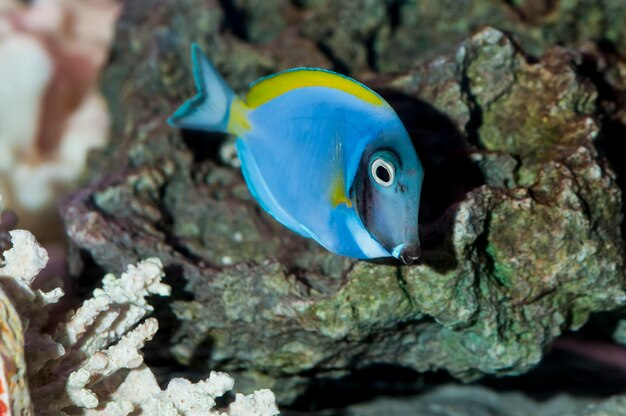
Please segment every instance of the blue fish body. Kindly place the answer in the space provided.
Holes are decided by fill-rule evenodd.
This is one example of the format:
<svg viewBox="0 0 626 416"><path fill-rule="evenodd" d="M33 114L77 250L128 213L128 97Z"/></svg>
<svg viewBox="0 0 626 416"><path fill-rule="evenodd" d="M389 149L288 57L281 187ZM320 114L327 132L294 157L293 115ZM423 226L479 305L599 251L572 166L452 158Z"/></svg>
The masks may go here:
<svg viewBox="0 0 626 416"><path fill-rule="evenodd" d="M418 212L423 170L407 132L394 111L381 97L357 81L326 70L306 68L293 69L263 78L253 83L246 97L240 98L235 95L198 47L194 45L191 52L198 95L181 106L168 121L178 127L231 133L237 136L236 145L244 177L251 192L262 207L279 222L300 235L314 239L331 252L355 258L367 259L393 256L408 264L419 256Z"/></svg>

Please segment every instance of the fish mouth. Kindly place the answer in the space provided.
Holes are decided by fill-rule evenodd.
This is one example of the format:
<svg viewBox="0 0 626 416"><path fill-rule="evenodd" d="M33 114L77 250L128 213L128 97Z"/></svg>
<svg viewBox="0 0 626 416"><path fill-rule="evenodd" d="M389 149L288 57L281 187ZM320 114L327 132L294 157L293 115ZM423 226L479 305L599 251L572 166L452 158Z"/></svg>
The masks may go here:
<svg viewBox="0 0 626 416"><path fill-rule="evenodd" d="M419 244L411 243L404 243L396 246L391 252L392 256L400 260L406 265L410 265L421 256L421 248Z"/></svg>

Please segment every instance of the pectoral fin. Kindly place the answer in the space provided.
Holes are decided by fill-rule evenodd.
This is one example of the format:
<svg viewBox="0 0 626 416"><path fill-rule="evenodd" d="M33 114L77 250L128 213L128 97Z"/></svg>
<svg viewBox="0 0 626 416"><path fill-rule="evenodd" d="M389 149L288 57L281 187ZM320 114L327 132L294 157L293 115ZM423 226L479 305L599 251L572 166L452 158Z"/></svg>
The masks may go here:
<svg viewBox="0 0 626 416"><path fill-rule="evenodd" d="M352 207L352 201L347 197L346 192L345 181L342 174L334 176L336 177L332 180L330 190L330 199L331 205L334 209L341 204L345 204L349 207Z"/></svg>
<svg viewBox="0 0 626 416"><path fill-rule="evenodd" d="M329 180L330 184L329 193L330 203L333 208L337 208L339 205L344 204L348 207L352 207L352 202L348 196L348 191L345 178L346 172L346 167L343 142L345 135L345 117L341 113L338 119L335 133L333 139L330 175Z"/></svg>

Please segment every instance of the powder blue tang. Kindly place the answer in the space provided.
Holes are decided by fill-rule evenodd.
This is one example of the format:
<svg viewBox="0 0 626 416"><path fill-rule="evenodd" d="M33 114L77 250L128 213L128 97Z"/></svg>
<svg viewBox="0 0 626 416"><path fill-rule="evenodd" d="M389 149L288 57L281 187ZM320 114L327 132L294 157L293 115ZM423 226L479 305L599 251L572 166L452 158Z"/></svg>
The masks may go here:
<svg viewBox="0 0 626 416"><path fill-rule="evenodd" d="M419 257L418 211L423 175L423 170L409 136L397 115L385 100L365 86L347 77L326 70L310 68L297 68L263 78L253 83L245 98L236 96L197 45L192 46L193 72L198 94L180 107L168 121L175 127L230 133L237 136L236 145L246 183L258 203L279 222L300 235L313 239L330 251L340 255L363 259L394 257L408 264Z"/></svg>

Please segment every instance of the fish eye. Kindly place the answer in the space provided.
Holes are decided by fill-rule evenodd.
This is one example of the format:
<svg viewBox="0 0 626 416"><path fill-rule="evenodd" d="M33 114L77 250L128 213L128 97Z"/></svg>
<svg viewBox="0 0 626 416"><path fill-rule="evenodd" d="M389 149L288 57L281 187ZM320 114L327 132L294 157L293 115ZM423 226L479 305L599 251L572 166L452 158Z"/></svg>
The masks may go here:
<svg viewBox="0 0 626 416"><path fill-rule="evenodd" d="M371 169L370 173L375 182L382 186L387 187L391 186L395 179L395 167L390 163L384 159L380 157L373 160L371 165Z"/></svg>

